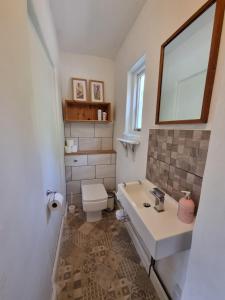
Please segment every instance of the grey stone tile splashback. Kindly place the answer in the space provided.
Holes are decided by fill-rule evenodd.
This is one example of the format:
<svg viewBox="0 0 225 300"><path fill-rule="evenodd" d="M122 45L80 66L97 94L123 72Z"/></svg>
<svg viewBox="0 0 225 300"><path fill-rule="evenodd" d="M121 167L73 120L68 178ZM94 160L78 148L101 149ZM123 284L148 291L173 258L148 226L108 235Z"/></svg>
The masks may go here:
<svg viewBox="0 0 225 300"><path fill-rule="evenodd" d="M180 191L187 190L192 192L191 197L194 201L197 207L199 200L201 191L202 179L202 178L193 174L189 173L184 170L177 168L173 166L169 166L169 175L167 183L167 193L173 197L174 199L179 200L184 194Z"/></svg>
<svg viewBox="0 0 225 300"><path fill-rule="evenodd" d="M151 130L150 131L149 138L149 142L150 148L149 146L148 156L169 164L171 155L170 156L172 146L173 136L174 131L172 130L163 130L153 129Z"/></svg>
<svg viewBox="0 0 225 300"><path fill-rule="evenodd" d="M148 162L147 174L146 177L152 182L158 186L160 186L165 192L167 189L167 184L169 173L169 165L164 162L155 159L151 157L149 157Z"/></svg>
<svg viewBox="0 0 225 300"><path fill-rule="evenodd" d="M174 133L173 144L171 154L171 165L189 172L201 177L203 176L208 149L209 140L210 136L210 131L203 131L199 130L195 131L191 130L175 130Z"/></svg>
<svg viewBox="0 0 225 300"><path fill-rule="evenodd" d="M192 198L198 206L201 191L202 179L204 172L207 155L210 136L210 131L198 130L178 130L156 129L151 129L149 136L148 161L147 164L146 177L155 184L160 187L178 201L182 196L181 190L190 190L192 193Z"/></svg>

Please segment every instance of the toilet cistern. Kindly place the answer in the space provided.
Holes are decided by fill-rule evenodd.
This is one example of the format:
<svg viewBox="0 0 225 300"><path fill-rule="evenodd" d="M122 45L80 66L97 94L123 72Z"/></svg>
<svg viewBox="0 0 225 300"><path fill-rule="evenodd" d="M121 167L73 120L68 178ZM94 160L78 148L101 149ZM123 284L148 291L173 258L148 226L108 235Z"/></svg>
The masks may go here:
<svg viewBox="0 0 225 300"><path fill-rule="evenodd" d="M155 187L156 188L152 188L154 189L150 191L155 198L155 204L154 209L158 212L163 212L164 210L165 193L160 190L159 188Z"/></svg>

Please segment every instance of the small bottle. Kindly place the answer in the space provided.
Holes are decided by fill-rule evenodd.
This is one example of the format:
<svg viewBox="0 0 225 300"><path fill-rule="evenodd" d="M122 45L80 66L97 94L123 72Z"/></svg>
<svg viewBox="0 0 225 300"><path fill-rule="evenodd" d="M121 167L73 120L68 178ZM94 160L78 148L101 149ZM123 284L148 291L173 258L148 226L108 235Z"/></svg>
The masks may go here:
<svg viewBox="0 0 225 300"><path fill-rule="evenodd" d="M98 120L98 121L102 121L102 110L100 109L99 108L97 112Z"/></svg>
<svg viewBox="0 0 225 300"><path fill-rule="evenodd" d="M185 194L185 197L184 197L179 200L178 209L178 213L177 215L180 220L185 223L188 224L192 223L194 219L195 206L194 201L190 198L191 192L187 191L183 191L181 192Z"/></svg>
<svg viewBox="0 0 225 300"><path fill-rule="evenodd" d="M107 119L107 113L105 112L103 112L103 121L106 121Z"/></svg>

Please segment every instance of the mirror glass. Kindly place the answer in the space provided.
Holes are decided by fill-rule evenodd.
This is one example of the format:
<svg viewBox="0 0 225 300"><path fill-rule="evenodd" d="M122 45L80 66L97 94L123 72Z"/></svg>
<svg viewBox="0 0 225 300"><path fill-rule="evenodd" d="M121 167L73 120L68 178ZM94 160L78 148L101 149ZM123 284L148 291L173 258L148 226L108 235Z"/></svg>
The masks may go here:
<svg viewBox="0 0 225 300"><path fill-rule="evenodd" d="M159 118L159 122L182 120L193 120L200 119L201 115L206 78L210 51L216 5L215 3L202 14L184 30L178 35L168 44L164 47L164 54L163 69L161 87L161 92Z"/></svg>

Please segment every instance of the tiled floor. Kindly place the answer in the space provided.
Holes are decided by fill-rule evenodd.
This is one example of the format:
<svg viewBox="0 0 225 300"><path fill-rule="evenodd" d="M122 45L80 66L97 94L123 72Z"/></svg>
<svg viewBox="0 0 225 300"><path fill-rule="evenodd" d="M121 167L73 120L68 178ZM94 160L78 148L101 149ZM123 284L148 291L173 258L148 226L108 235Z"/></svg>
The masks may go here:
<svg viewBox="0 0 225 300"><path fill-rule="evenodd" d="M104 217L101 221L94 223L89 223L85 222L85 216L80 205L78 208L75 215L68 215L67 219L64 226L59 259L56 276L57 296L57 300L123 300L151 300L158 300L158 298L144 268L140 264L140 260L128 234L123 224L117 221L114 213L104 213Z"/></svg>

